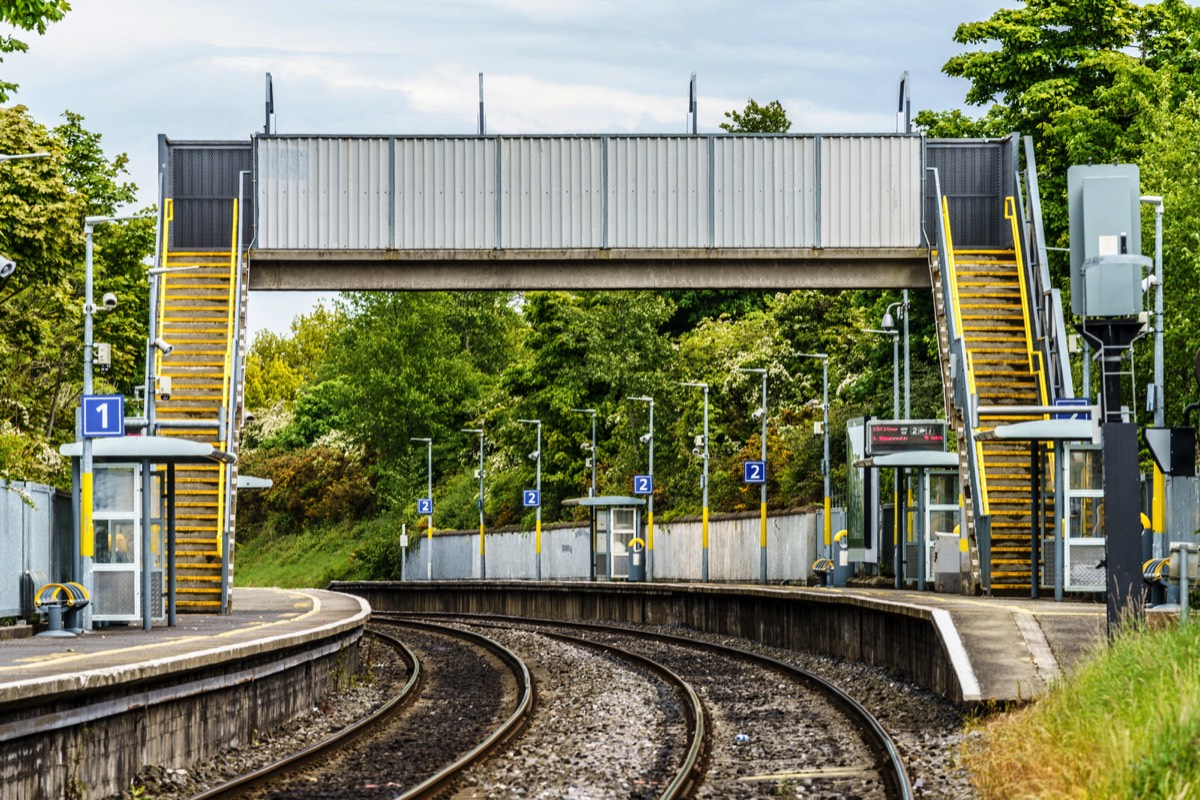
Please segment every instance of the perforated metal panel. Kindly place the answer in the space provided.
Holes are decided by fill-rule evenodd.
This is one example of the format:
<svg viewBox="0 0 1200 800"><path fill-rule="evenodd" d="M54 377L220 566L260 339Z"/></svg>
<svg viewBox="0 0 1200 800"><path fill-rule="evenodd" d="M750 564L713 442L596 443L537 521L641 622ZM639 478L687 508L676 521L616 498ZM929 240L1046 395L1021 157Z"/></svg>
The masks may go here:
<svg viewBox="0 0 1200 800"><path fill-rule="evenodd" d="M109 571L96 570L93 574L94 587L93 596L95 617L100 620L110 617L131 617L136 613L135 600L135 583L138 578L138 574L131 570Z"/></svg>
<svg viewBox="0 0 1200 800"><path fill-rule="evenodd" d="M1006 249L1012 247L1011 225L1004 217L1004 197L1015 196L1016 182L1014 170L1016 151L1016 136L1011 136L1001 140L929 140L926 149L926 166L938 169L942 194L948 197L953 240L955 248L991 248ZM935 241L936 219L940 212L940 203L934 195L933 183L931 179L926 185L925 217L929 239Z"/></svg>
<svg viewBox="0 0 1200 800"><path fill-rule="evenodd" d="M240 171L253 171L253 156L250 142L173 142L164 138L161 147L167 168L164 177L164 195L174 200L176 222L171 227L170 247L175 250L229 248L232 240L232 207L238 192ZM242 211L248 221L254 219L251 176L246 177Z"/></svg>

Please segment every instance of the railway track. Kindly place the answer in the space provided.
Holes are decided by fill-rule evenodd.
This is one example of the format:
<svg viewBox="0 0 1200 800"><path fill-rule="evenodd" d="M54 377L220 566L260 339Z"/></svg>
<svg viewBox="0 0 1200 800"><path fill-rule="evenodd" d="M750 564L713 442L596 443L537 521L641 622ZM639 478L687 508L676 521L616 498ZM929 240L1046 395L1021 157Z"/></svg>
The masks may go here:
<svg viewBox="0 0 1200 800"><path fill-rule="evenodd" d="M693 792L696 797L756 797L788 793L789 787L802 786L806 796L845 796L891 798L913 798L913 787L894 741L874 716L841 689L811 672L764 655L734 647L662 633L590 623L567 623L453 614L433 616L445 622L506 630L519 626L546 633L565 629L583 633L589 640L642 642L640 649L702 689L706 703L717 709L717 744L707 755L706 773Z"/></svg>
<svg viewBox="0 0 1200 800"><path fill-rule="evenodd" d="M374 629L371 633L401 650L413 672L407 684L376 713L319 744L195 796L193 800L240 798L428 798L438 796L459 773L521 731L534 705L534 684L523 661L508 649L481 634L418 621L404 621L405 641Z"/></svg>
<svg viewBox="0 0 1200 800"><path fill-rule="evenodd" d="M894 743L880 724L856 701L815 674L759 653L664 633L588 623L564 623L489 616L377 614L375 620L408 642L375 630L401 652L412 670L407 683L380 711L325 743L197 796L203 798L247 797L262 798L353 797L448 798L593 796L645 798L774 796L912 798L912 787ZM535 711L535 681L546 681L548 692ZM472 688L487 687L491 702L471 695ZM481 647L491 655L483 660L466 654ZM508 673L497 691L497 663ZM456 669L461 674L449 682L440 673Z"/></svg>

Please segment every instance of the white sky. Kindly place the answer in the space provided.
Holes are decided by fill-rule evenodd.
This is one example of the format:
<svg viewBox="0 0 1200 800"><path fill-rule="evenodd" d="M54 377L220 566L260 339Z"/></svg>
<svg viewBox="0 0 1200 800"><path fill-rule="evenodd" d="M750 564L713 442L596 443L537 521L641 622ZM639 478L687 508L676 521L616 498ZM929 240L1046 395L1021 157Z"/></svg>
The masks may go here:
<svg viewBox="0 0 1200 800"><path fill-rule="evenodd" d="M716 131L727 110L744 108L747 99L782 102L796 132L894 132L899 76L909 70L913 109L960 107L967 85L942 75L939 68L960 49L951 39L958 23L986 18L1010 0L690 0L425 0L74 0L72 10L43 37L21 33L31 51L5 57L0 76L21 85L12 101L28 106L39 121L52 126L66 109L84 115L87 129L100 133L109 156L125 151L144 205L156 202L158 133L177 139L246 139L263 125L264 72L273 74L277 129L281 133L412 134L473 133L477 130L478 72L484 72L488 133L684 132L689 74L698 73L700 132ZM286 332L294 315L309 310L317 294L253 293L249 328Z"/></svg>

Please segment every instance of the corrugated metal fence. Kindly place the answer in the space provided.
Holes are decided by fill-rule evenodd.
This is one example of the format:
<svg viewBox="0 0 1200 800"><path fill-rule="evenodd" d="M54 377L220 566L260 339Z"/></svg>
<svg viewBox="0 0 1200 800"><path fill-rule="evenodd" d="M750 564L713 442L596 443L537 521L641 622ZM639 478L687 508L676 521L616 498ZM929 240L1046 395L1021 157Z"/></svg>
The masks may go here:
<svg viewBox="0 0 1200 800"><path fill-rule="evenodd" d="M41 484L0 480L0 617L19 616L23 611L22 594L24 575L34 572L43 581L68 580L69 572L72 516L69 495L60 495L55 488Z"/></svg>
<svg viewBox="0 0 1200 800"><path fill-rule="evenodd" d="M757 514L715 516L710 522L710 580L718 582L756 582L759 578L760 521ZM768 580L802 580L808 577L817 554L818 532L822 529L821 512L791 512L768 516ZM404 580L425 580L431 573L433 580L479 578L478 532L437 532L430 548L428 537L418 536L406 555ZM701 524L697 519L655 525L654 578L663 580L698 581L701 575ZM589 577L590 530L586 527L548 527L543 529L542 575L545 580L585 580ZM530 531L487 534L487 579L532 579L535 574L534 533Z"/></svg>
<svg viewBox="0 0 1200 800"><path fill-rule="evenodd" d="M258 211L256 246L263 249L334 249L817 248L920 247L924 170L922 137L893 135L725 136L584 136L392 137L263 136L254 140Z"/></svg>

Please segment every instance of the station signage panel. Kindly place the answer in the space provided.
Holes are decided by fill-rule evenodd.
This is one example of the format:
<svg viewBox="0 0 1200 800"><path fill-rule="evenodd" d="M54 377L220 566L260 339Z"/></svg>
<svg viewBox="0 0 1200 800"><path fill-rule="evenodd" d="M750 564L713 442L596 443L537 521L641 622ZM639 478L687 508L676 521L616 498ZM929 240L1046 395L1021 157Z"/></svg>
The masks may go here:
<svg viewBox="0 0 1200 800"><path fill-rule="evenodd" d="M766 462L760 460L744 461L744 483L751 484L761 484L766 482Z"/></svg>
<svg viewBox="0 0 1200 800"><path fill-rule="evenodd" d="M419 498L417 501L417 511L418 515L432 515L433 511L433 503L431 498Z"/></svg>
<svg viewBox="0 0 1200 800"><path fill-rule="evenodd" d="M635 475L633 481L633 493L636 495L649 495L653 493L653 480L651 475Z"/></svg>
<svg viewBox="0 0 1200 800"><path fill-rule="evenodd" d="M941 420L869 420L866 424L866 455L870 456L923 451L944 452L946 444L946 422Z"/></svg>
<svg viewBox="0 0 1200 800"><path fill-rule="evenodd" d="M82 397L82 433L85 438L120 437L125 436L124 415L124 396L120 394L110 394L106 395L86 395Z"/></svg>
<svg viewBox="0 0 1200 800"><path fill-rule="evenodd" d="M527 489L523 491L523 506L527 508L536 508L540 507L540 491Z"/></svg>

